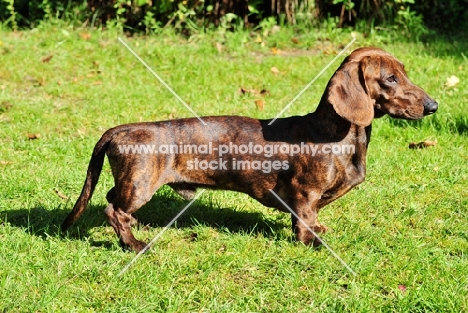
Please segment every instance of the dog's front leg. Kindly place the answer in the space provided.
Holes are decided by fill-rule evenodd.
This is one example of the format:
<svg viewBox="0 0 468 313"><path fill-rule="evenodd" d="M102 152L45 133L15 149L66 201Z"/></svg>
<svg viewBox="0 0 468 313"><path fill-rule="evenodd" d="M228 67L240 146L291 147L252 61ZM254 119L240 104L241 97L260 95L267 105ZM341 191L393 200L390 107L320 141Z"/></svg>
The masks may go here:
<svg viewBox="0 0 468 313"><path fill-rule="evenodd" d="M299 219L292 213L292 226L296 236L297 240L307 245L319 246L322 243L315 237L314 233L318 234L326 232L327 228L318 222L318 215L319 209L318 203L320 199L320 194L316 192L310 192L305 196L300 192L296 197L295 204L296 213Z"/></svg>

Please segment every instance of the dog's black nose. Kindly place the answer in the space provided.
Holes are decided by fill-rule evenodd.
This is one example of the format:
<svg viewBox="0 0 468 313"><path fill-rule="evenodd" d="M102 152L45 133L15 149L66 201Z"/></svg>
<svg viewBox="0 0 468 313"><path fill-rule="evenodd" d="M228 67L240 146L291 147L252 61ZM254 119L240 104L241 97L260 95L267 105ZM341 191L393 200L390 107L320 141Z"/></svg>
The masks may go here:
<svg viewBox="0 0 468 313"><path fill-rule="evenodd" d="M436 112L438 108L438 106L437 102L431 99L429 99L425 101L424 108L424 115L428 115L432 114Z"/></svg>

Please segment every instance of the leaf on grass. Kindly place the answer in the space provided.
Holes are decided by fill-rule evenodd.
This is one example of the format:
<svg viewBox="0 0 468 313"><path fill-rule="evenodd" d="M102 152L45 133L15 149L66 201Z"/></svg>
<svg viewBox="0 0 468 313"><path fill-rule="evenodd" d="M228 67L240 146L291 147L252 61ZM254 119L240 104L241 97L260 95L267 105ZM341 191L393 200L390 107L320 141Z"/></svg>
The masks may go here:
<svg viewBox="0 0 468 313"><path fill-rule="evenodd" d="M401 294L405 294L407 291L407 287L404 285L398 285L398 289L403 293Z"/></svg>
<svg viewBox="0 0 468 313"><path fill-rule="evenodd" d="M91 38L91 34L87 33L80 33L80 36L82 39L87 41L88 40Z"/></svg>
<svg viewBox="0 0 468 313"><path fill-rule="evenodd" d="M409 148L412 149L421 149L437 145L437 140L433 141L425 140L427 141L417 142L419 143L413 142L412 141L409 145Z"/></svg>
<svg viewBox="0 0 468 313"><path fill-rule="evenodd" d="M102 83L102 81L96 81L92 83L95 85L101 85Z"/></svg>
<svg viewBox="0 0 468 313"><path fill-rule="evenodd" d="M271 50L272 54L277 55L281 54L282 52L281 50L275 47L272 47Z"/></svg>
<svg viewBox="0 0 468 313"><path fill-rule="evenodd" d="M298 43L300 42L298 38L294 37L291 39L292 43L296 44L300 44Z"/></svg>
<svg viewBox="0 0 468 313"><path fill-rule="evenodd" d="M197 240L198 236L198 234L194 232L193 231L190 235L189 241L193 241L192 242Z"/></svg>
<svg viewBox="0 0 468 313"><path fill-rule="evenodd" d="M243 95L247 94L258 95L264 96L269 95L269 91L265 89L258 90L256 89L250 89L242 87L239 89L239 93Z"/></svg>
<svg viewBox="0 0 468 313"><path fill-rule="evenodd" d="M281 26L277 25L274 25L271 29L271 33L273 34L277 33L281 30Z"/></svg>
<svg viewBox="0 0 468 313"><path fill-rule="evenodd" d="M278 68L276 67L272 67L270 70L271 72L275 74L279 74L280 72Z"/></svg>
<svg viewBox="0 0 468 313"><path fill-rule="evenodd" d="M453 75L449 77L446 82L445 85L448 88L455 87L460 81L460 79L454 75Z"/></svg>
<svg viewBox="0 0 468 313"><path fill-rule="evenodd" d="M13 163L8 161L2 160L0 160L0 165L6 165L11 164Z"/></svg>
<svg viewBox="0 0 468 313"><path fill-rule="evenodd" d="M29 82L33 83L33 85L37 87L38 86L44 86L45 84L45 78L37 79L36 77L28 75L27 75L23 77L24 80Z"/></svg>
<svg viewBox="0 0 468 313"><path fill-rule="evenodd" d="M43 64L44 63L47 63L52 59L53 55L49 55L45 57L42 59Z"/></svg>
<svg viewBox="0 0 468 313"><path fill-rule="evenodd" d="M263 111L264 109L265 101L261 99L257 99L256 101L255 99L255 103L256 105L258 110Z"/></svg>
<svg viewBox="0 0 468 313"><path fill-rule="evenodd" d="M218 52L221 53L224 49L224 47L221 43L217 42L216 42L215 46Z"/></svg>
<svg viewBox="0 0 468 313"><path fill-rule="evenodd" d="M7 101L2 101L0 104L0 113L6 112L14 106L9 102Z"/></svg>
<svg viewBox="0 0 468 313"><path fill-rule="evenodd" d="M23 77L24 80L30 82L34 83L38 83L39 81L36 77L29 75L27 75Z"/></svg>
<svg viewBox="0 0 468 313"><path fill-rule="evenodd" d="M28 133L27 136L29 140L32 140L39 139L41 135L39 134L41 133L32 134L34 133Z"/></svg>
<svg viewBox="0 0 468 313"><path fill-rule="evenodd" d="M59 197L65 200L68 200L69 198L69 197L60 192L57 188L55 189L54 190Z"/></svg>

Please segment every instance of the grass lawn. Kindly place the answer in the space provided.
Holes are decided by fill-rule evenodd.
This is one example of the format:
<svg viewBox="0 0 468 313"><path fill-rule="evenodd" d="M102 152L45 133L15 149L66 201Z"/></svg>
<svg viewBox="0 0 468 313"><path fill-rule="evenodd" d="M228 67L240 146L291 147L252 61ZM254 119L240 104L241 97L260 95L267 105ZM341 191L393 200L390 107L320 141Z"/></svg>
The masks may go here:
<svg viewBox="0 0 468 313"><path fill-rule="evenodd" d="M322 237L358 275L353 277L326 249L312 249L296 242L290 229L289 215L265 207L243 194L224 191L208 191L156 242L151 251L140 258L121 276L116 276L136 254L121 250L113 230L106 222L103 211L106 205L105 194L113 185L107 162L89 208L66 236L57 229L80 194L92 148L105 130L121 123L191 117L191 113L118 41L115 33L48 25L31 31L17 32L0 31L0 312L401 312L468 312L468 80L467 42L434 40L427 43L407 43L375 36L365 39L361 34L347 53L340 58L283 115L303 115L314 110L329 79L345 55L358 46L374 45L385 49L404 62L411 79L439 102L439 113L416 122L397 121L386 117L374 121L372 139L368 153L368 174L365 182L321 211L321 220L331 230ZM293 34L292 30L282 29L275 34L223 33L196 35L189 40L169 34L155 36L123 38L199 115L235 114L263 118L273 118L352 38L347 32L313 30L305 34ZM135 230L136 237L150 242L188 202L164 186L136 215L145 226ZM437 141L437 146L410 151L407 144L424 140ZM461 80L454 88L443 85L452 74ZM269 91L263 95L239 92L240 88Z"/></svg>

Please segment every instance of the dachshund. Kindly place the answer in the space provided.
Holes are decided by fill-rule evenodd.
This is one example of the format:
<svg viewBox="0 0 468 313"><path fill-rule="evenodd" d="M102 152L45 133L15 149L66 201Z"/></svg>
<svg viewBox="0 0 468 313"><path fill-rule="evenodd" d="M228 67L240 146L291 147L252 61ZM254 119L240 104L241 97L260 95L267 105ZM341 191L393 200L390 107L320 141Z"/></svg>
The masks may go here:
<svg viewBox="0 0 468 313"><path fill-rule="evenodd" d="M73 208L62 225L62 230L66 231L84 211L92 195L100 175L105 156L108 156L115 184L107 194L108 205L104 213L118 236L123 247L138 252L146 248L146 243L135 239L130 227L135 220L132 214L150 200L158 188L167 184L185 199L193 198L197 188L230 190L245 193L265 206L288 212L287 207L292 208L292 225L297 239L306 245L318 242L314 233L323 233L327 228L317 220L318 211L329 203L341 197L354 187L364 181L366 173L366 154L371 135L372 120L387 114L393 118L412 120L420 119L437 111L439 105L424 90L411 82L406 74L403 64L390 54L378 48L359 48L346 57L329 82L316 110L308 115L266 120L235 116L213 116L203 117L206 126L196 118L191 118L120 125L106 131L96 145L92 154L82 192Z"/></svg>

